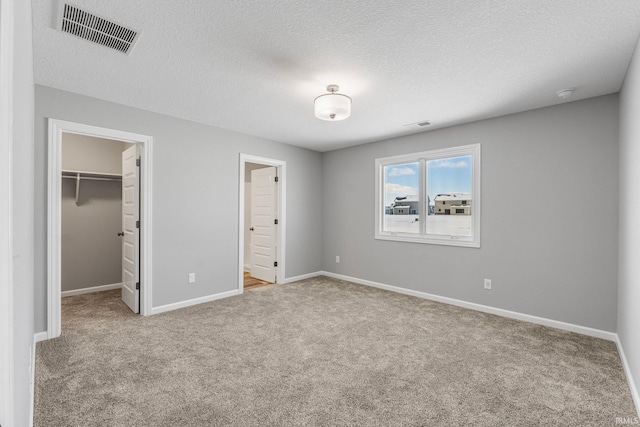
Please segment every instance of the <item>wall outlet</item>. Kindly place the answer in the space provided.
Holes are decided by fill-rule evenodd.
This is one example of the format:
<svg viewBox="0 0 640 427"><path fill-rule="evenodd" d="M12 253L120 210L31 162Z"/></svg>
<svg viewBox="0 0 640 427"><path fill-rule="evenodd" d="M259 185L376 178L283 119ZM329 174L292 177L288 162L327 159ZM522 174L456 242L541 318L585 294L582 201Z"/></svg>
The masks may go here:
<svg viewBox="0 0 640 427"><path fill-rule="evenodd" d="M489 290L493 289L492 288L492 283L491 279L484 279L484 289Z"/></svg>
<svg viewBox="0 0 640 427"><path fill-rule="evenodd" d="M336 263L340 263L340 256L336 256Z"/></svg>
<svg viewBox="0 0 640 427"><path fill-rule="evenodd" d="M196 280L195 273L189 273L188 278L188 283L195 283Z"/></svg>

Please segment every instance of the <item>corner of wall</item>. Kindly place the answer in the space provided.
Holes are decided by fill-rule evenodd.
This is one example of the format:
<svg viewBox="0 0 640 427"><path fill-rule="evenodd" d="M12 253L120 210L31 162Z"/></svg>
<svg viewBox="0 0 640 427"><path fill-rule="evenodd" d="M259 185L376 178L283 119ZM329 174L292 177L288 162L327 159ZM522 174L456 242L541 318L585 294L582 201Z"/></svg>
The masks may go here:
<svg viewBox="0 0 640 427"><path fill-rule="evenodd" d="M640 303L640 266L636 261L640 256L640 225L637 220L637 213L640 208L640 201L637 196L640 185L640 170L636 167L640 160L640 122L636 119L640 113L640 45L636 45L619 97L620 120L619 125L619 167L618 254L617 315L618 346L637 411L640 415L640 398L635 380L640 378L640 337L637 332L637 326L640 322L640 313L637 309Z"/></svg>

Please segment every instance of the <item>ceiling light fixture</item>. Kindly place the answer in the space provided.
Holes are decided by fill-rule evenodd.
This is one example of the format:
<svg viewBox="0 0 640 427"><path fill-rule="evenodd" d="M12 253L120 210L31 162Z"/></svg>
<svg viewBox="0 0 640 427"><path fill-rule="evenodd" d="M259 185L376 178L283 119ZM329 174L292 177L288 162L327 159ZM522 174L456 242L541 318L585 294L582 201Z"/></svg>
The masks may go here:
<svg viewBox="0 0 640 427"><path fill-rule="evenodd" d="M334 121L343 120L349 117L351 113L351 98L342 94L336 93L339 89L339 85L329 85L326 90L331 93L321 95L315 98L314 102L315 112L315 116L319 119L329 121Z"/></svg>

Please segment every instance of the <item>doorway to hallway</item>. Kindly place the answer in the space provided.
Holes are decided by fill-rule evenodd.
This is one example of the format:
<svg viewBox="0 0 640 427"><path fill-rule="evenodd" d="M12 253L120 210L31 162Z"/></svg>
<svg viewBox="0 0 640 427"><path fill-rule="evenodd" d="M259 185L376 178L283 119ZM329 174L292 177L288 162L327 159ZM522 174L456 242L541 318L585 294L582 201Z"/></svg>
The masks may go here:
<svg viewBox="0 0 640 427"><path fill-rule="evenodd" d="M243 290L271 283L282 283L284 279L284 242L285 228L284 209L286 197L286 163L282 161L241 154L239 183L240 195L239 226L239 247L238 290Z"/></svg>

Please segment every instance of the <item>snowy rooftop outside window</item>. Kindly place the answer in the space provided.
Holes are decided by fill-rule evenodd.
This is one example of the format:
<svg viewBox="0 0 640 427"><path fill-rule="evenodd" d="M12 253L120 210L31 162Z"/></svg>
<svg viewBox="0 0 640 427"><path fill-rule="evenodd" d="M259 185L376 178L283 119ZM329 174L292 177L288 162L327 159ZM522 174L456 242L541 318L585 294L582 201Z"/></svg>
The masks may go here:
<svg viewBox="0 0 640 427"><path fill-rule="evenodd" d="M435 201L441 201L462 200L472 200L472 196L471 193L449 193L447 194L439 194L435 197Z"/></svg>

